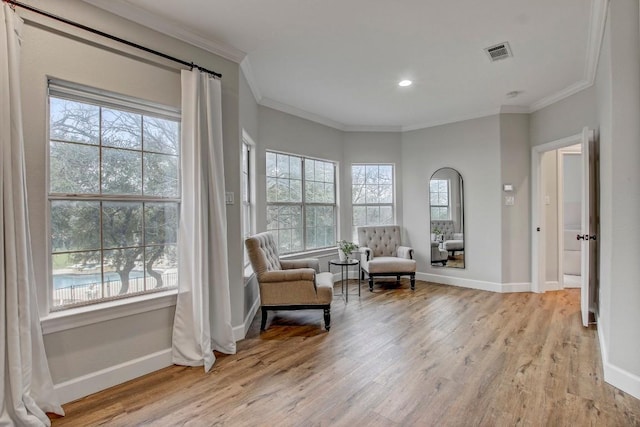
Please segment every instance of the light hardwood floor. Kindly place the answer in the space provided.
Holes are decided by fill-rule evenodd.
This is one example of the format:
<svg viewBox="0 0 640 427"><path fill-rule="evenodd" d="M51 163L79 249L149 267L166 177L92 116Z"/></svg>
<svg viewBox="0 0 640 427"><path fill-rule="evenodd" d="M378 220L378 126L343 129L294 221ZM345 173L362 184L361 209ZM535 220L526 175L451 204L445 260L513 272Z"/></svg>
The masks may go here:
<svg viewBox="0 0 640 427"><path fill-rule="evenodd" d="M416 291L410 291L408 280L402 280L401 287L375 288L371 294L364 284L361 298L350 296L348 305L337 296L332 305L332 331L322 329L322 311L282 312L270 315L266 332L260 333L258 314L245 340L238 342L237 355L218 355L213 370L206 375L201 368L171 367L63 406L68 416L52 420L54 426L72 425L239 426L532 426L640 426L640 401L604 383L596 327L582 328L580 321L579 289L541 294L500 294L416 281Z"/></svg>

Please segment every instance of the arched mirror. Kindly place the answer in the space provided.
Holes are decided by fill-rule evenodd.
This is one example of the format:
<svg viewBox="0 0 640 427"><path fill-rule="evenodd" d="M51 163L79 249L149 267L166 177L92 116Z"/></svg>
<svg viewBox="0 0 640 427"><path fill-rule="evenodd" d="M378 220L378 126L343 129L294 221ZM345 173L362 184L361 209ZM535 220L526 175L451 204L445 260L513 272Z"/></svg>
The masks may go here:
<svg viewBox="0 0 640 427"><path fill-rule="evenodd" d="M457 268L465 268L465 252L463 179L458 171L449 167L439 169L431 176L429 187L430 209L431 257L431 266Z"/></svg>

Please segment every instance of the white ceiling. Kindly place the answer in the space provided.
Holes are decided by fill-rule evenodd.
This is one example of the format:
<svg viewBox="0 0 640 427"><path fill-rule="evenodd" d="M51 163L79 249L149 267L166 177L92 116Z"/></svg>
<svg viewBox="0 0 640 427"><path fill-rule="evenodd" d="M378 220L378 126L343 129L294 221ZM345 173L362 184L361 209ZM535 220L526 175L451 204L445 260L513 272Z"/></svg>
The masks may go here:
<svg viewBox="0 0 640 427"><path fill-rule="evenodd" d="M408 130L506 111L511 112L531 112L593 84L605 13L604 0L307 0L84 0L93 4L241 63L256 99L260 103L345 130ZM505 41L509 41L513 54L512 58L491 63L483 48ZM400 79L411 79L415 83L406 89L397 86ZM507 96L510 91L522 91L515 99Z"/></svg>

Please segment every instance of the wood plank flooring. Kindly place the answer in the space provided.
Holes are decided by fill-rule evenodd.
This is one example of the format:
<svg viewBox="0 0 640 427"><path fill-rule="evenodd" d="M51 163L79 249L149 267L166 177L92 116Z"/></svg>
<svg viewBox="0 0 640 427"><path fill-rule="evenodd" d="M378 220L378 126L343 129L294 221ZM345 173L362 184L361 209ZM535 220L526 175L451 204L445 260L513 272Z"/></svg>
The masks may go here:
<svg viewBox="0 0 640 427"><path fill-rule="evenodd" d="M280 312L270 314L266 332L260 333L258 314L245 340L239 342L236 355L218 355L213 370L205 375L202 369L173 366L63 406L68 416L53 419L53 426L73 425L238 426L640 426L640 401L604 382L596 329L581 327L579 289L541 294L499 294L416 281L416 291L412 292L406 279L399 286L375 287L371 294L364 284L361 298L350 296L348 305L338 296L332 304L332 331L322 329L322 311Z"/></svg>

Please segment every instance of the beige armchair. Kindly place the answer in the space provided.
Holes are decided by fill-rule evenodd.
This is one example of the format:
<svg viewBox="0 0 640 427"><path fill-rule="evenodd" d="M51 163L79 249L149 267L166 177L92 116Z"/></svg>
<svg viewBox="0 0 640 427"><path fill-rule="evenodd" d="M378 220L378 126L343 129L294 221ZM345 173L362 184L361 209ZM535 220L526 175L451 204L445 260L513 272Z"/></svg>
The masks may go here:
<svg viewBox="0 0 640 427"><path fill-rule="evenodd" d="M410 276L410 281L411 289L415 290L415 282L416 262L413 258L413 249L405 246L401 246L400 227L395 225L387 225L385 226L365 226L357 228L357 232L360 249L362 253L361 266L363 279L365 272L369 276L369 289L373 292L374 277L381 276L396 276L397 280L402 276Z"/></svg>
<svg viewBox="0 0 640 427"><path fill-rule="evenodd" d="M322 309L324 313L325 330L330 330L330 307L333 297L333 275L327 272L319 273L319 261L315 259L281 260L278 254L277 246L271 233L265 232L246 238L245 243L251 263L259 284L262 311L261 330L265 330L268 310L287 310Z"/></svg>

